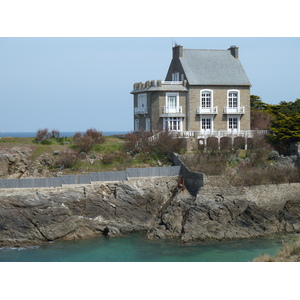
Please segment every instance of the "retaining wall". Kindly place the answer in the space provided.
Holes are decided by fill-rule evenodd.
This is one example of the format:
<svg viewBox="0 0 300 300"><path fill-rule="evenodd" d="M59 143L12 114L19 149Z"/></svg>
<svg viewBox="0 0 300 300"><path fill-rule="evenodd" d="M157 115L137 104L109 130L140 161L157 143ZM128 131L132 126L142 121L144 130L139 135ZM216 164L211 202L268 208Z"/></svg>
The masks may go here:
<svg viewBox="0 0 300 300"><path fill-rule="evenodd" d="M181 166L171 166L169 167L162 167L140 168L129 168L125 171L109 172L96 172L84 175L63 175L58 177L50 178L32 178L10 179L0 179L0 188L28 188L51 187L61 187L62 185L79 184L91 184L91 182L100 181L123 181L129 178L140 177L172 176L180 175Z"/></svg>
<svg viewBox="0 0 300 300"><path fill-rule="evenodd" d="M172 159L174 163L176 166L180 166L180 175L184 180L184 182L185 186L191 195L196 196L201 187L203 187L204 183L204 174L202 173L191 171L189 169L181 160L178 155L178 154L173 153Z"/></svg>

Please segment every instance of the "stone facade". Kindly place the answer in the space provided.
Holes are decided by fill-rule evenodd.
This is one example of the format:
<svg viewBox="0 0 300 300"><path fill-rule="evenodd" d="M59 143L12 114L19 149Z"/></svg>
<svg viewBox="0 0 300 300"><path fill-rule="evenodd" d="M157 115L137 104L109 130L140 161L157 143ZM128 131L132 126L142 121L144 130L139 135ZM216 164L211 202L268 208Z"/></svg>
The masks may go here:
<svg viewBox="0 0 300 300"><path fill-rule="evenodd" d="M179 46L173 48L173 57L166 77L166 81L148 81L144 83L135 83L131 93L134 95L134 116L135 132L143 129L154 132L161 131L167 128L173 131L186 131L201 132L205 134L214 135L217 131L236 133L240 131L250 131L250 83L238 59L238 47L233 46L226 50L186 50ZM171 102L167 100L168 94L177 95L176 101L177 111L170 111L168 106ZM141 111L140 104L138 99L143 93L147 99L147 107L146 111ZM208 93L208 100L203 105L204 93ZM230 96L230 91L235 94Z"/></svg>

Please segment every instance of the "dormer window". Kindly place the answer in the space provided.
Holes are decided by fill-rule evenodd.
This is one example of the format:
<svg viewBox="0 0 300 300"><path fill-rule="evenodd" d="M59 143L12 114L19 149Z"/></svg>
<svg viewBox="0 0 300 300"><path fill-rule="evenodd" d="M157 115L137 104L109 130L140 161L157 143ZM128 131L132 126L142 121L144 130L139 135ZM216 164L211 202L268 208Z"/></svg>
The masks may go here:
<svg viewBox="0 0 300 300"><path fill-rule="evenodd" d="M179 72L175 72L173 73L172 74L172 81L179 81L180 80L179 77Z"/></svg>

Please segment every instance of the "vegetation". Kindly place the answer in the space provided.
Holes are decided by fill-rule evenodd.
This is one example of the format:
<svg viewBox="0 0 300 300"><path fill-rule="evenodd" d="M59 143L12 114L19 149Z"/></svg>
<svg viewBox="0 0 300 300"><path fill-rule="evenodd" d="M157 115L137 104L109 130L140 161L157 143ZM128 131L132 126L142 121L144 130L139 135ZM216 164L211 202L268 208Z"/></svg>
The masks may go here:
<svg viewBox="0 0 300 300"><path fill-rule="evenodd" d="M282 101L277 105L273 105L267 104L262 101L259 96L252 95L250 100L251 112L251 129L261 129L263 130L268 129L272 132L268 136L268 142L277 150L282 154L287 155L291 144L300 142L300 99L296 99L295 102L288 102Z"/></svg>
<svg viewBox="0 0 300 300"><path fill-rule="evenodd" d="M299 262L300 260L300 239L296 241L288 242L284 242L282 248L278 253L278 254L273 257L272 257L267 254L265 254L254 259L253 262Z"/></svg>
<svg viewBox="0 0 300 300"><path fill-rule="evenodd" d="M167 131L161 132L157 135L157 138L152 141L149 140L149 138L152 134L148 132L142 131L138 133L132 133L125 135L125 146L126 150L132 157L137 158L142 162L146 162L159 161L166 163L170 163L171 156L173 152L182 153L185 151L185 140L180 138L174 138L170 131L166 130Z"/></svg>

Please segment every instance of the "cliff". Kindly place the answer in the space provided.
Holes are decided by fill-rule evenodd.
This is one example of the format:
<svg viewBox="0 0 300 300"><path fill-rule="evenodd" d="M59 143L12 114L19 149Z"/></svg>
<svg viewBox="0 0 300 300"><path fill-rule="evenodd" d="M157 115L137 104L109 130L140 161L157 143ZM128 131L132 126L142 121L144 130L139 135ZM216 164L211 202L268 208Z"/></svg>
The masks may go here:
<svg viewBox="0 0 300 300"><path fill-rule="evenodd" d="M204 187L201 188L196 197L190 195L188 191L180 188L176 176L131 179L123 182L99 182L86 185L72 185L55 188L23 189L0 189L0 246L15 246L34 245L57 240L87 238L101 235L108 236L115 236L134 231L146 231L148 238L175 238L185 242L192 242L215 239L250 238L282 232L300 232L300 184L290 184L236 188L229 185L223 177L206 177Z"/></svg>

